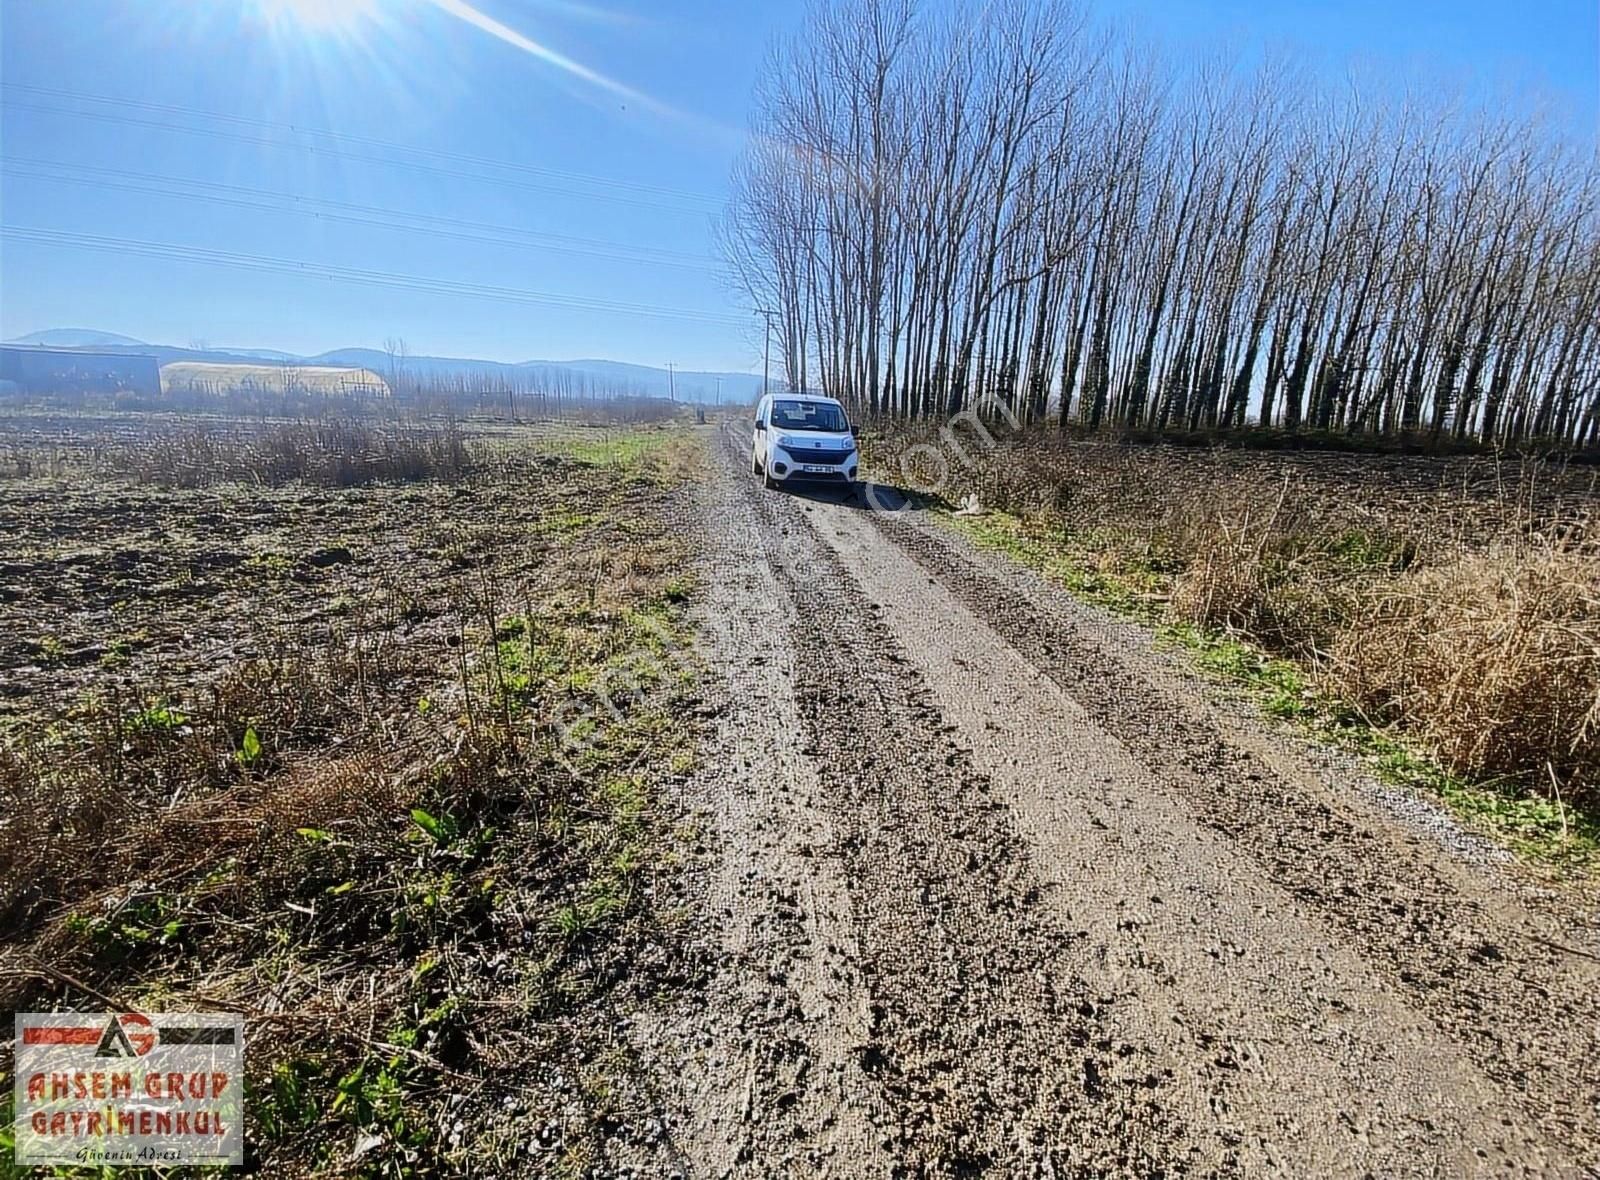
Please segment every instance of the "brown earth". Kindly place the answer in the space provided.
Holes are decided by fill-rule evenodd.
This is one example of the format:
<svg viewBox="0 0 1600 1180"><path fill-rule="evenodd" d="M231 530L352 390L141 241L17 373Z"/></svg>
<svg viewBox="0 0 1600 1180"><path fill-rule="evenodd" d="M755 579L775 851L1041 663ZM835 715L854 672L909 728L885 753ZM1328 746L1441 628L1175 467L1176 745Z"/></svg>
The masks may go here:
<svg viewBox="0 0 1600 1180"><path fill-rule="evenodd" d="M96 478L83 467L83 427L48 432L66 457L64 473L0 482L0 718L51 713L92 694L107 696L159 695L163 681L180 695L196 680L287 641L310 645L360 633L391 632L438 649L457 622L446 618L454 586L493 564L502 536L528 536L535 551L553 536L542 523L550 513L591 496L569 466L541 456L526 457L515 472L493 471L460 481L327 489L296 483L277 488L233 484L178 489ZM129 436L106 430L91 437L111 446Z"/></svg>
<svg viewBox="0 0 1600 1180"><path fill-rule="evenodd" d="M701 1176L1593 1175L1600 1159L1600 911L1584 888L1550 888L1423 801L1377 785L1346 758L1309 745L1192 675L1137 627L1113 620L1001 557L978 551L922 514L759 488L741 429L705 430L711 460L700 482L675 491L545 459L462 482L347 489L221 487L186 491L17 479L0 496L0 721L31 726L89 692L190 687L284 633L323 643L355 629L394 631L415 657L385 694L408 709L450 671L462 602L479 573L552 592L558 574L592 587L592 557L672 532L698 554L699 702L690 711L703 740L693 778L652 777L646 828L659 841L623 927L561 944L599 984L541 1015L484 929L448 926L449 993L465 1002L463 1075L419 1066L405 1091L442 1140L422 1174ZM511 840L505 864L527 873L529 901L501 933L544 954L549 899L575 881ZM258 1161L259 1174L335 1174L290 1142ZM371 1127L318 1126L347 1171ZM386 960L362 965L359 979L399 988L409 971ZM409 1157L379 1129L368 1172ZM580 529L583 552L554 565L549 542ZM283 824L321 821L287 809Z"/></svg>
<svg viewBox="0 0 1600 1180"><path fill-rule="evenodd" d="M742 431L726 427L699 508L705 598L699 609L718 735L694 791L713 849L695 868L700 937L717 965L708 995L687 996L640 1026L661 1070L678 1079L671 1138L688 1169L704 1175L1585 1175L1600 1160L1600 931L1585 898L1544 890L1421 802L1380 789L1349 764L1297 741L1197 683L1145 637L911 513L876 513L837 498L760 490Z"/></svg>

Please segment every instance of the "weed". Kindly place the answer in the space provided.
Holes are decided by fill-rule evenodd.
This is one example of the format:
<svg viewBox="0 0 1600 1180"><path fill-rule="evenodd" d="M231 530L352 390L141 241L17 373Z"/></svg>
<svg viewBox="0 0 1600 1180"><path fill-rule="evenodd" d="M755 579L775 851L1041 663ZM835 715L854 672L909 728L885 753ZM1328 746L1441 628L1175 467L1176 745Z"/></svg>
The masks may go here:
<svg viewBox="0 0 1600 1180"><path fill-rule="evenodd" d="M595 468L566 459L482 462L478 446L460 499L475 520L481 484L504 479L503 506L548 479L585 509L483 528L448 517L421 542L458 560L432 563L439 586L355 561L284 630L251 615L214 650L251 654L202 674L119 683L5 735L0 747L1 852L8 863L0 909L9 950L36 957L98 992L267 1009L253 1041L248 1112L251 1165L262 1174L437 1174L462 1170L452 1125L510 1127L487 1082L506 1076L506 1047L588 1036L590 1010L613 995L637 996L659 984L637 970L639 947L668 943L648 880L674 862L674 832L660 794L665 775L686 773L695 755L680 688L694 669L676 656L684 640L681 606L692 592L683 555L639 505L639 485L669 479L678 444L665 438ZM341 468L257 470L272 449L253 427L209 432L192 456L175 447L107 446L97 464L158 486L243 481L193 498L207 511L268 507L274 515L303 492L273 496L251 490L281 478L341 482ZM0 981L12 1008L86 1002L63 986L19 974ZM293 595L308 567L264 556L235 585ZM544 725L553 702L577 706L571 751ZM412 493L429 504L429 489L339 494L353 512ZM206 568L190 562L188 593L208 610L219 600ZM382 548L342 515L339 536ZM592 1144L564 1144L578 1159Z"/></svg>
<svg viewBox="0 0 1600 1180"><path fill-rule="evenodd" d="M141 482L171 488L197 488L230 481L277 486L297 481L329 487L350 487L374 482L461 478L474 464L456 424L380 429L355 420L294 422L252 430L221 431L205 424L168 434L151 434L104 449L100 459L107 471Z"/></svg>
<svg viewBox="0 0 1600 1180"><path fill-rule="evenodd" d="M570 941L577 940L598 930L606 920L624 909L627 901L624 897L612 892L602 892L583 901L562 905L555 910L552 920L555 929L564 938Z"/></svg>
<svg viewBox="0 0 1600 1180"><path fill-rule="evenodd" d="M164 894L131 898L104 914L94 915L73 912L65 920L65 929L89 938L104 951L131 951L147 944L163 946L176 944L184 935L183 904L179 899Z"/></svg>
<svg viewBox="0 0 1600 1180"><path fill-rule="evenodd" d="M630 429L593 431L555 436L542 443L552 453L567 456L594 467L660 486L667 486L681 482L697 470L702 452L700 440L681 429L636 427Z"/></svg>
<svg viewBox="0 0 1600 1180"><path fill-rule="evenodd" d="M1332 678L1265 649L1243 635L1169 616L1161 589L1165 575L1153 565L1113 560L1078 547L1070 535L1043 536L1007 514L993 513L979 517L938 517L982 546L998 550L1046 574L1085 600L1159 628L1160 635L1188 652L1201 672L1248 690L1267 715L1298 724L1325 741L1364 755L1382 781L1432 795L1465 821L1501 839L1525 857L1576 869L1600 858L1600 824L1592 812L1573 807L1574 799L1529 794L1515 776L1452 774L1437 756L1374 725L1359 693L1340 692L1352 682L1348 663ZM1407 570L1415 554L1404 544L1380 534L1352 530L1315 549L1335 554L1340 565L1362 569ZM1376 625L1352 637L1347 652L1371 653L1378 639ZM1456 672L1479 665L1458 649L1432 667ZM1410 667L1412 676L1426 674L1427 664L1388 662L1382 667ZM1596 691L1585 686L1577 692L1578 701L1593 701ZM1556 691L1564 682L1546 677L1544 692ZM1407 599L1412 603L1440 601L1436 597ZM1501 638L1508 634L1503 624L1492 633ZM1493 603L1493 595L1481 595L1476 601Z"/></svg>
<svg viewBox="0 0 1600 1180"><path fill-rule="evenodd" d="M597 467L642 469L645 461L676 437L674 432L654 429L627 429L623 430L603 430L587 436L567 436L550 444L553 451Z"/></svg>
<svg viewBox="0 0 1600 1180"><path fill-rule="evenodd" d="M411 819L418 829L432 839L437 847L444 848L449 846L456 838L457 828L455 820L449 816L440 818L419 807L413 807L410 812Z"/></svg>
<svg viewBox="0 0 1600 1180"><path fill-rule="evenodd" d="M240 747L235 756L241 766L248 767L259 761L263 753L263 748L258 734L253 726L247 726L241 738Z"/></svg>
<svg viewBox="0 0 1600 1180"><path fill-rule="evenodd" d="M244 568L272 577L285 578L291 576L295 569L295 561L284 554L273 552L265 552L252 555L245 560Z"/></svg>
<svg viewBox="0 0 1600 1180"><path fill-rule="evenodd" d="M690 598L695 589L695 581L692 575L685 574L669 578L662 588L661 595L664 602L674 605L682 604Z"/></svg>
<svg viewBox="0 0 1600 1180"><path fill-rule="evenodd" d="M1050 576L1086 600L1128 616L1152 623L1160 618L1163 599L1161 575L1147 562L1133 561L1096 566L1085 560L1085 550L1064 534L1049 535L1029 531L1017 517L992 512L983 516L965 518L942 513L939 519L986 548L1002 552Z"/></svg>
<svg viewBox="0 0 1600 1180"><path fill-rule="evenodd" d="M431 1129L409 1113L406 1101L405 1054L397 1054L386 1059L370 1056L335 1082L330 1114L364 1130L381 1132L390 1150L422 1147L431 1137Z"/></svg>
<svg viewBox="0 0 1600 1180"><path fill-rule="evenodd" d="M274 1062L265 1085L247 1085L247 1101L263 1134L269 1141L283 1142L311 1128L320 1119L322 1103L318 1092L324 1077L324 1067L310 1058L296 1058Z"/></svg>
<svg viewBox="0 0 1600 1180"><path fill-rule="evenodd" d="M1202 670L1223 681L1244 686L1257 694L1263 707L1270 715L1287 720L1309 719L1319 714L1319 700L1300 668L1288 660L1272 656L1258 647L1227 634L1185 623L1163 626L1160 634L1189 650Z"/></svg>
<svg viewBox="0 0 1600 1180"><path fill-rule="evenodd" d="M190 725L189 717L166 702L152 704L129 719L128 728L132 733L169 736L180 736Z"/></svg>
<svg viewBox="0 0 1600 1180"><path fill-rule="evenodd" d="M51 635L44 635L34 645L35 657L43 664L48 666L61 664L65 661L67 653L65 645L59 637Z"/></svg>
<svg viewBox="0 0 1600 1180"><path fill-rule="evenodd" d="M534 526L535 534L560 536L577 534L604 522L606 518L600 514L567 510L558 510L542 514Z"/></svg>

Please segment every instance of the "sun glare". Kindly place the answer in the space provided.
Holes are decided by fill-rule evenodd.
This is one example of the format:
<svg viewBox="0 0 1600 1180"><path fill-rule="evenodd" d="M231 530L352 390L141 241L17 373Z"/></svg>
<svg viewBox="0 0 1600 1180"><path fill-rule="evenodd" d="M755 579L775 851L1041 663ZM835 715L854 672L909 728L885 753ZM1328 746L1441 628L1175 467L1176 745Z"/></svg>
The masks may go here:
<svg viewBox="0 0 1600 1180"><path fill-rule="evenodd" d="M306 32L347 34L372 20L377 14L379 0L256 0L268 22L279 27L291 28Z"/></svg>

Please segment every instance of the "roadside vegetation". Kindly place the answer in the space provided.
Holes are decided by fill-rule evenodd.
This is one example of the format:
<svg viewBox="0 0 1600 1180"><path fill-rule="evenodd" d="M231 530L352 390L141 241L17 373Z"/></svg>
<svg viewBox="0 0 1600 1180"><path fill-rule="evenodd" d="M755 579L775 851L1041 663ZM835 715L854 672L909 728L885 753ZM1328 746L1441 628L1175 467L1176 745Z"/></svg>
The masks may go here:
<svg viewBox="0 0 1600 1180"><path fill-rule="evenodd" d="M859 423L890 423L890 450L934 439L931 425L978 418L1018 436L971 471L929 470L918 483L953 497L972 489L997 517L956 519L960 527L1048 567L1074 588L1181 632L1217 664L1216 636L1264 652L1300 709L1346 734L1382 734L1384 764L1463 802L1553 856L1589 850L1600 793L1600 583L1588 477L1558 464L1600 453L1600 175L1593 149L1523 102L1462 102L1445 88L1321 84L1290 61L1244 69L1208 54L1170 60L1066 4L993 3L938 20L900 0L819 4L774 54L735 173L723 240L732 273L754 306L764 308L787 385L838 396ZM1219 458L1216 445L1259 448L1254 458Z"/></svg>
<svg viewBox="0 0 1600 1180"><path fill-rule="evenodd" d="M643 468L657 478L674 481L691 477L701 456L700 443L677 427L632 423L571 427L550 435L544 445L553 453L564 455L590 465L611 470Z"/></svg>
<svg viewBox="0 0 1600 1180"><path fill-rule="evenodd" d="M676 866L687 838L666 788L694 768L693 682L682 610L694 590L683 549L660 524L676 475L660 458L684 442L620 446L611 464L567 457L542 426L476 439L470 425L437 425L421 442L462 460L389 470L382 496L358 480L319 477L327 453L369 443L374 426L183 432L118 450L139 465L119 476L106 467L77 491L48 476L13 480L3 513L24 575L0 604L5 626L29 638L0 651L11 686L0 710L0 986L8 1009L241 1010L248 1023L248 1175L581 1174L650 1137L654 1102L617 1030L632 1009L695 975L680 948ZM196 567L181 535L147 551L142 530L224 502L204 546L233 556ZM97 620L118 619L142 569L154 594L130 644L89 640ZM80 566L89 570L71 623L58 622L40 600ZM124 532L69 534L90 497ZM188 590L161 602L165 562L192 570ZM257 477L262 454L303 473L286 481ZM161 479L177 464L216 472L216 480ZM184 448L203 438L202 463Z"/></svg>
<svg viewBox="0 0 1600 1180"><path fill-rule="evenodd" d="M1364 754L1387 779L1424 789L1532 856L1572 864L1591 860L1600 844L1600 553L1594 541L1594 475L1533 460L1436 460L1118 446L1023 436L950 467L949 500L974 492L986 513L946 519L983 545L1007 551L1091 600L1153 626L1192 653L1203 670L1254 690L1269 713L1304 724ZM876 440L874 457L885 463L923 433Z"/></svg>

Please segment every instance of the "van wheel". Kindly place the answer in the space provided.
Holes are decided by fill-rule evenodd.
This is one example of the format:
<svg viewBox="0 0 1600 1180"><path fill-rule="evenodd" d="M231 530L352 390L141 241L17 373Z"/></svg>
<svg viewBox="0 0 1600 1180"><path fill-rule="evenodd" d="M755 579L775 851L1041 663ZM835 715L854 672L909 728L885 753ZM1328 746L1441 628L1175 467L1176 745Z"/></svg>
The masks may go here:
<svg viewBox="0 0 1600 1180"><path fill-rule="evenodd" d="M752 450L752 467L751 465L752 474L757 475L761 474L761 468L755 452Z"/></svg>
<svg viewBox="0 0 1600 1180"><path fill-rule="evenodd" d="M769 471L764 466L761 475L763 488L770 490L774 489L778 486L776 481L772 477Z"/></svg>

